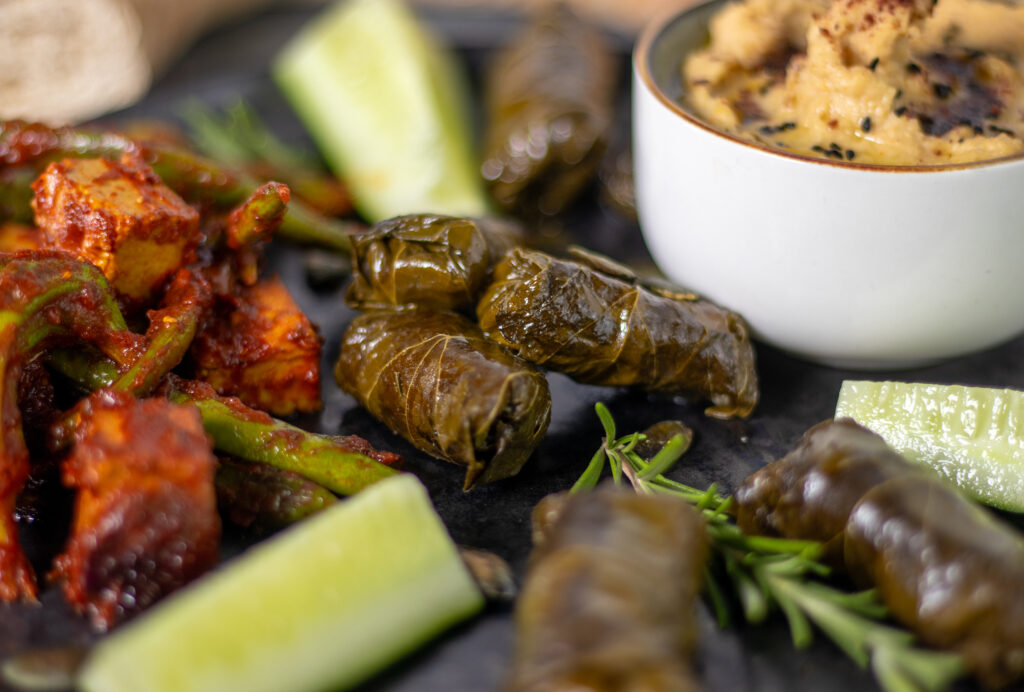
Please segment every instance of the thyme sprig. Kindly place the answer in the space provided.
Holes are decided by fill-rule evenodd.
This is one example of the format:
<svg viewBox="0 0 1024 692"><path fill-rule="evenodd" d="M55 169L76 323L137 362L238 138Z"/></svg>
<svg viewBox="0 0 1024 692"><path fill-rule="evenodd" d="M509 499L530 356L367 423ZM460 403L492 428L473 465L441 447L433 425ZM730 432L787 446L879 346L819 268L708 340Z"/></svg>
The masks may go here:
<svg viewBox="0 0 1024 692"><path fill-rule="evenodd" d="M815 625L861 668L870 669L885 692L938 692L947 688L967 671L960 655L917 647L912 633L884 621L886 610L873 590L850 592L822 581L831 571L821 562L822 546L819 542L746 535L736 525L730 512L732 498L721 495L715 483L703 491L667 478L663 475L674 465L690 445L683 435L675 435L648 461L635 451L647 435L637 432L618 437L613 416L603 403L594 406L605 432L605 439L570 492L575 493L595 487L607 466L615 483L628 482L638 494L662 493L677 496L694 506L704 516L713 559L706 573L705 594L721 626L729 625L732 601L737 601L747 623L764 622L774 610L780 611L787 620L794 646L799 649L809 646Z"/></svg>

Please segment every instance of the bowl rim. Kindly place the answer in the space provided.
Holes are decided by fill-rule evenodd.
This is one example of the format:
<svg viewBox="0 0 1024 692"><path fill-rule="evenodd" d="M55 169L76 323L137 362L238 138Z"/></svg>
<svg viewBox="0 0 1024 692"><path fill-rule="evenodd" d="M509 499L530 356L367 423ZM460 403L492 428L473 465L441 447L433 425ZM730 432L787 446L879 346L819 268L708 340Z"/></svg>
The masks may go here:
<svg viewBox="0 0 1024 692"><path fill-rule="evenodd" d="M702 0L677 12L669 12L651 22L643 29L634 47L632 63L634 71L646 91L655 96L662 105L685 122L721 139L748 147L753 150L774 156L817 165L836 168L880 172L907 173L934 173L946 171L957 171L997 166L1024 161L1024 151L1006 156L978 161L944 164L909 164L905 165L877 164L830 159L779 149L734 135L713 126L691 113L675 100L668 96L653 77L651 65L653 48L668 30L677 23L692 20L693 15L706 11L710 5L724 5L733 0Z"/></svg>

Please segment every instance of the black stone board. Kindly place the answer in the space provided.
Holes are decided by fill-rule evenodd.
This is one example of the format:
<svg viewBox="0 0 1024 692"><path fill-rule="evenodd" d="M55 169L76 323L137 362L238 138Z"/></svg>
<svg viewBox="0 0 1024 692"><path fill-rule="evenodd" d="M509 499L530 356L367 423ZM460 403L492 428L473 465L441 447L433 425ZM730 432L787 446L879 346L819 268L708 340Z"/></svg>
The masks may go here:
<svg viewBox="0 0 1024 692"><path fill-rule="evenodd" d="M749 421L717 421L704 417L699 402L579 385L557 374L550 375L555 414L547 437L519 477L462 493L462 468L422 455L360 409L333 382L331 374L344 327L355 314L343 304L341 289L315 291L307 283L304 270L305 250L280 245L271 253L269 270L279 272L307 314L319 325L325 340L323 371L324 411L294 420L298 425L328 433L360 434L381 448L401 452L411 470L424 481L441 516L457 543L492 550L508 560L521 580L529 550L529 514L535 503L547 493L568 488L582 471L603 434L592 408L598 400L610 406L622 432L642 429L661 419L679 418L696 429L695 443L671 477L700 488L717 481L727 492L753 470L784 454L809 426L830 417L843 379L877 377L1024 389L1024 338L991 350L927 368L872 375L814 365L759 344L757 349L763 400ZM175 118L192 99L213 106L229 105L240 97L247 99L283 140L308 145L303 128L269 78L270 59L314 12L307 8L269 10L206 35L158 81L144 101L109 120L131 117ZM794 652L785 625L777 619L763 626L719 630L705 609L701 614L703 639L695 662L707 691L793 692L874 690L875 682L820 636L808 651ZM472 692L499 689L515 644L511 607L490 607L482 616L460 626L360 687L367 692ZM70 612L58 590L45 586L39 606L0 605L0 658L39 647L91 642L97 636L83 619ZM558 223L568 239L640 264L649 263L638 228L609 211L592 195ZM423 18L461 51L475 87L491 48L510 34L521 21L515 15L434 11ZM23 540L41 575L60 546L70 517L68 507L56 507L32 525L23 527ZM227 526L223 553L229 560L261 537ZM623 101L620 136L628 129L628 38L613 37L622 52ZM973 690L966 682L956 689Z"/></svg>

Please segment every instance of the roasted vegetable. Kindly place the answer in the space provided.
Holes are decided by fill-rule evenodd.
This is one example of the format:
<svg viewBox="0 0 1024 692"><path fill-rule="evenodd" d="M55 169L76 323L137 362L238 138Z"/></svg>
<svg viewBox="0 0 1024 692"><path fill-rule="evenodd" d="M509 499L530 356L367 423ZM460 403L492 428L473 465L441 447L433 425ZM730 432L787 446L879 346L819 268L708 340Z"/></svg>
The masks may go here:
<svg viewBox="0 0 1024 692"><path fill-rule="evenodd" d="M346 303L359 310L401 307L415 305L460 311L472 310L491 277L493 267L508 249L519 244L522 238L513 224L492 219L479 220L433 215L412 215L391 219L375 224L368 232L352 235L353 279L346 293Z"/></svg>
<svg viewBox="0 0 1024 692"><path fill-rule="evenodd" d="M217 504L219 508L236 524L245 527L253 525L264 530L279 529L292 524L335 503L338 499L325 488L293 472L282 470L268 464L247 462L230 457L224 457L219 460L216 476Z"/></svg>
<svg viewBox="0 0 1024 692"><path fill-rule="evenodd" d="M101 390L79 404L80 420L72 452L63 465L63 483L77 489L74 525L65 552L56 559L53 576L60 578L67 601L102 630L143 609L213 567L219 559L220 522L217 512L214 484L215 459L196 410L156 398L141 401L124 392Z"/></svg>
<svg viewBox="0 0 1024 692"><path fill-rule="evenodd" d="M695 607L703 580L707 550L704 525L699 516L684 500L662 495L639 495L610 485L573 496L549 496L534 510L544 528L534 550L516 610L517 648L508 692L568 692L578 690L680 692L699 689L687 661L697 637Z"/></svg>
<svg viewBox="0 0 1024 692"><path fill-rule="evenodd" d="M287 206L290 200L290 190L287 185L275 182L268 182L256 189L249 198L230 213L228 218L226 242L229 248L236 249L262 241L268 240L280 226L287 211Z"/></svg>
<svg viewBox="0 0 1024 692"><path fill-rule="evenodd" d="M236 401L219 398L208 384L185 382L167 375L191 340L208 293L204 283L186 271L177 273L166 296L172 303L149 313L152 323L145 336L128 331L108 283L96 267L58 252L27 252L0 256L0 401L5 425L0 440L0 600L32 599L36 592L34 576L19 545L13 517L14 503L29 471L29 458L22 432L18 401L20 377L25 364L53 346L76 347L84 341L96 347L51 353L51 365L89 389L105 386L128 393L148 393L163 379L162 393L174 401L197 407L205 429L225 452L294 469L339 493L350 494L396 472L366 454L375 453L362 442L310 434L247 408ZM83 420L80 410L60 421L55 430L54 448L66 446ZM82 477L72 473L71 481L84 487L93 482L82 466ZM93 593L93 588L116 588L110 584L82 586L82 594ZM71 581L95 578L89 575L66 573ZM85 564L86 556L70 558L72 564ZM92 528L94 519L83 518L82 526ZM92 596L82 595L78 602L92 602Z"/></svg>
<svg viewBox="0 0 1024 692"><path fill-rule="evenodd" d="M169 377L166 394L173 402L193 405L199 409L205 431L213 437L216 450L249 460L267 463L299 474L339 494L351 495L380 480L395 475L396 471L388 466L398 463L397 455L376 451L359 438L323 435L307 432L263 413L246 407L236 399L219 397L207 384Z"/></svg>
<svg viewBox="0 0 1024 692"><path fill-rule="evenodd" d="M252 285L238 287L228 304L219 306L197 335L190 350L196 378L209 383L222 395L237 396L247 405L282 416L300 412L311 412L321 409L320 382L320 337L312 324L295 302L284 283L276 276Z"/></svg>
<svg viewBox="0 0 1024 692"><path fill-rule="evenodd" d="M151 300L164 282L172 273L195 260L200 237L199 214L165 185L141 159L125 156L118 162L97 158L66 159L49 164L32 186L35 193L32 203L36 224L44 231L49 248L62 250L85 259L99 268L122 297L138 304Z"/></svg>
<svg viewBox="0 0 1024 692"><path fill-rule="evenodd" d="M466 466L465 488L515 475L543 437L549 423L551 402L546 380L540 372L485 338L475 324L455 313L423 309L417 310L372 312L356 318L346 330L335 372L337 383L377 418L424 452Z"/></svg>
<svg viewBox="0 0 1024 692"><path fill-rule="evenodd" d="M28 456L21 430L17 385L24 364L53 346L91 343L110 359L111 375L104 383L126 393L145 394L180 360L208 296L204 283L183 269L174 277L166 294L169 305L150 312L151 327L143 337L128 330L107 282L96 267L59 252L25 252L0 257L0 364L4 369L3 407L5 424L0 446L0 477L5 481L0 491L4 510L0 518L0 601L33 597L35 589L30 570L23 563L11 515L14 499L28 473ZM56 426L56 448L65 447L81 418L75 415L60 420Z"/></svg>
<svg viewBox="0 0 1024 692"><path fill-rule="evenodd" d="M312 433L276 419L265 413L245 406L238 399L219 396L209 384L168 375L160 392L176 403L194 405L200 413L205 431L212 437L217 451L251 461L266 463L281 469L297 473L341 495L351 495L376 482L397 473L392 467L401 462L398 455L373 449L366 441L354 436L334 436ZM49 365L86 391L110 385L117 380L117 369L110 361L95 358L85 353L58 349L50 354Z"/></svg>
<svg viewBox="0 0 1024 692"><path fill-rule="evenodd" d="M209 308L212 299L209 284L200 276L184 268L178 271L170 282L159 307L146 313L151 324L142 339L143 343L133 361L118 372L111 367L106 378L93 380L83 390L88 392L105 387L118 392L125 392L140 397L150 395L169 372L180 363L196 332L200 321ZM49 432L49 446L54 450L64 450L71 444L76 430L81 421L80 410L74 409L53 423ZM76 351L88 361L101 356L91 356L89 351ZM97 329L110 329L112 324L101 321Z"/></svg>
<svg viewBox="0 0 1024 692"><path fill-rule="evenodd" d="M580 382L610 386L633 386L656 392L693 393L714 404L705 412L716 417L748 416L758 401L758 388L753 349L742 317L703 300L679 300L654 293L638 285L572 261L557 259L539 252L516 248L495 268L494 281L477 306L478 321L486 334L530 362L565 373Z"/></svg>
<svg viewBox="0 0 1024 692"><path fill-rule="evenodd" d="M54 128L42 124L0 120L0 210L17 220L26 221L32 218L31 208L25 206L31 199L30 189L26 188L49 162L70 158L100 158L117 161L124 155L140 158L150 165L162 181L187 202L221 210L228 210L241 203L257 189L259 183L244 173L238 173L182 147L160 140L138 140L110 131L92 131L67 127ZM359 225L326 217L296 201L290 204L280 229L280 236L294 241L322 245L344 251L348 250L348 234L358 229Z"/></svg>
<svg viewBox="0 0 1024 692"><path fill-rule="evenodd" d="M614 56L599 32L574 14L565 3L553 3L497 56L486 78L487 116L482 171L494 199L504 209L529 216L557 213L567 206L593 177L604 153L613 118L617 67Z"/></svg>
<svg viewBox="0 0 1024 692"><path fill-rule="evenodd" d="M0 502L14 502L3 493L17 491L27 470L27 452L20 432L16 386L23 364L49 347L48 365L86 392L105 387L143 395L160 383L160 392L177 403L195 405L218 451L298 472L339 494L351 494L396 472L390 467L400 461L396 454L376 451L360 438L312 434L243 405L236 399L219 397L209 384L185 380L166 373L175 366L190 343L205 301L204 284L187 271L175 276L167 295L172 304L150 312L151 326L144 336L128 331L108 284L96 268L62 253L40 252L0 256L0 364L6 373L3 383L14 383L0 393L6 424L0 442L1 481ZM6 545L13 533L5 533L5 515L0 512L0 599L11 600L18 592L4 590ZM66 446L76 425L73 415L57 426L54 448ZM93 343L99 351L68 347L83 340Z"/></svg>
<svg viewBox="0 0 1024 692"><path fill-rule="evenodd" d="M97 268L62 253L30 252L0 256L0 406L4 426L0 435L0 601L34 598L36 590L32 571L19 545L13 515L16 497L28 476L29 456L22 433L18 397L18 383L24 365L45 349L61 343L91 342L119 366L127 369L132 363L143 339L128 330L106 281Z"/></svg>
<svg viewBox="0 0 1024 692"><path fill-rule="evenodd" d="M789 455L752 475L736 493L739 524L747 531L794 538L829 537L842 543L842 558L853 578L876 589L892 615L915 631L928 644L962 653L969 669L989 685L1003 685L1024 676L1024 603L1019 586L1024 580L1024 539L936 476L900 458L878 436L847 418L812 427Z"/></svg>

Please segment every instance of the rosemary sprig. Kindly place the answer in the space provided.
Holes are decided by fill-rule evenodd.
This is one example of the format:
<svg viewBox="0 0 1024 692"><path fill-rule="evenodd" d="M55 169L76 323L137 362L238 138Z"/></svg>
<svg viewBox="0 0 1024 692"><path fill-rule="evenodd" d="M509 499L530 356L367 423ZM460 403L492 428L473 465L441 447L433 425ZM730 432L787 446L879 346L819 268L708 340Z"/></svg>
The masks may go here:
<svg viewBox="0 0 1024 692"><path fill-rule="evenodd" d="M337 218L351 215L353 211L351 198L344 183L327 173L316 159L276 138L246 102L240 101L220 113L198 103L192 103L181 113L200 152L224 166L235 169L248 187L254 190L259 182L273 180L287 184L293 194L286 217L278 232L279 236L301 243L319 245L348 253L348 234L362 229L358 224Z"/></svg>
<svg viewBox="0 0 1024 692"><path fill-rule="evenodd" d="M277 167L289 170L301 168L318 169L320 165L316 158L299 149L288 146L278 139L263 122L247 102L239 100L219 112L199 102L188 103L181 114L190 129L190 133L196 145L205 155L225 164L237 167L244 167L255 162L266 161Z"/></svg>
<svg viewBox="0 0 1024 692"><path fill-rule="evenodd" d="M747 623L761 623L776 609L787 619L794 646L799 649L811 644L814 624L861 668L870 669L885 692L938 692L947 688L967 671L960 655L916 647L913 634L883 621L887 613L874 591L848 592L820 580L829 575L829 568L820 562L823 547L818 542L745 535L735 524L729 512L733 500L720 494L715 484L702 491L663 476L685 452L689 441L677 434L647 461L634 450L647 436L638 432L618 437L613 417L605 405L597 402L595 409L605 431L605 439L570 492L575 493L595 487L607 465L616 484L625 478L637 493L666 493L689 502L704 515L713 558L707 573L705 593L721 626L730 622L729 592L738 601Z"/></svg>

